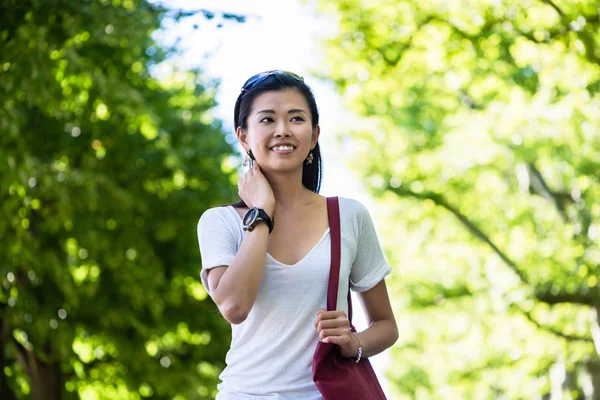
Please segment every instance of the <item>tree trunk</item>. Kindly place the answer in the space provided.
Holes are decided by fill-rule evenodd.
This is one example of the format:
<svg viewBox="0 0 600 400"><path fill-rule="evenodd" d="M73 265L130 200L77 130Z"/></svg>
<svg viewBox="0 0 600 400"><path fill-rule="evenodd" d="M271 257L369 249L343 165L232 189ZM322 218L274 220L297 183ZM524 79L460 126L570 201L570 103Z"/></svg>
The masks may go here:
<svg viewBox="0 0 600 400"><path fill-rule="evenodd" d="M600 400L600 363L596 361L590 361L586 363L586 368L591 380L592 392L591 396L586 396L586 400Z"/></svg>
<svg viewBox="0 0 600 400"><path fill-rule="evenodd" d="M569 398L578 399L585 399L585 394L584 390L579 383L578 376L578 371L575 369L566 372L566 376L565 380L563 384L563 391L568 394Z"/></svg>
<svg viewBox="0 0 600 400"><path fill-rule="evenodd" d="M591 328L591 334L597 355L600 356L600 320L599 322L600 314L597 306L591 308L590 313L589 319Z"/></svg>
<svg viewBox="0 0 600 400"><path fill-rule="evenodd" d="M60 400L62 392L61 383L60 365L56 362L44 363L35 357L34 353L28 352L29 364L29 371L31 391L31 400Z"/></svg>
<svg viewBox="0 0 600 400"><path fill-rule="evenodd" d="M61 375L60 366L57 361L44 362L37 358L34 353L28 350L15 340L13 342L17 349L17 358L24 368L29 377L29 381L31 392L31 400L60 400L62 396ZM51 346L47 345L44 352L47 353L52 361L51 353L52 355Z"/></svg>
<svg viewBox="0 0 600 400"><path fill-rule="evenodd" d="M0 399L5 400L16 400L16 396L10 389L8 385L7 378L4 371L5 369L5 344L7 339L11 333L7 327L5 326L4 321L0 318Z"/></svg>

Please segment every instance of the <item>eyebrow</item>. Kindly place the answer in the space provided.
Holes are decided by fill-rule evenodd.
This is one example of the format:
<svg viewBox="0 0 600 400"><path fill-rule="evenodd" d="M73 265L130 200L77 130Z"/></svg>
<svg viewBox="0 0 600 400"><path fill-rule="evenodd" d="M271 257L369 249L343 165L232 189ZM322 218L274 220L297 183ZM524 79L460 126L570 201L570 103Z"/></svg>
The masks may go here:
<svg viewBox="0 0 600 400"><path fill-rule="evenodd" d="M288 111L288 114L296 113L300 112L306 114L306 111L302 109L292 109ZM270 109L265 109L267 110L262 110L257 112L257 114L266 113L275 113L275 111Z"/></svg>

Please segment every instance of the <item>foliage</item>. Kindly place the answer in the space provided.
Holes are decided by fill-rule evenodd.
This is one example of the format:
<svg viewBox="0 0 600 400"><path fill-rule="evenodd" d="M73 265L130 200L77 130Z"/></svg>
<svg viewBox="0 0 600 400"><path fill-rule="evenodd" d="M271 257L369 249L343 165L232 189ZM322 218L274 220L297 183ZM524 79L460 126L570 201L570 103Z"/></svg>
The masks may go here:
<svg viewBox="0 0 600 400"><path fill-rule="evenodd" d="M232 150L224 141L220 124L211 117L215 88L203 85L200 71L178 72L161 83L149 73L166 58L166 52L152 39L167 11L144 0L4 0L0 2L0 285L0 329L0 398L57 398L135 399L143 397L162 398L211 398L229 341L229 329L199 283L200 262L196 236L196 222L205 209L233 198L227 159Z"/></svg>
<svg viewBox="0 0 600 400"><path fill-rule="evenodd" d="M598 324L600 251L600 93L600 13L596 2L585 0L555 2L551 0L502 1L446 1L320 0L322 11L336 15L340 25L338 34L328 42L326 75L335 82L354 111L364 117L360 128L344 136L342 142L365 181L386 208L382 230L395 269L393 287L402 336L393 353L393 365L389 373L399 399L485 399L584 398L600 399L600 328Z"/></svg>

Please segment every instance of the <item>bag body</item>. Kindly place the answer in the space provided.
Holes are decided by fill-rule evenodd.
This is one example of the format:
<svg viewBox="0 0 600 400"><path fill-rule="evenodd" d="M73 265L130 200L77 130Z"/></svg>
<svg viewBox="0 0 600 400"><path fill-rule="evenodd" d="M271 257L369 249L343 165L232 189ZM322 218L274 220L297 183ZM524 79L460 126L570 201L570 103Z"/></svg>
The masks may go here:
<svg viewBox="0 0 600 400"><path fill-rule="evenodd" d="M378 381L369 359L361 359L357 364L353 358L343 357L339 352L339 346L319 341L316 348L312 363L312 373L314 382L325 400L386 400L385 395ZM338 197L328 197L327 205L331 239L331 262L327 296L327 311L336 310L340 268L341 250L341 241L339 203ZM350 290L348 290L348 317L352 332L356 332L352 322L352 310Z"/></svg>

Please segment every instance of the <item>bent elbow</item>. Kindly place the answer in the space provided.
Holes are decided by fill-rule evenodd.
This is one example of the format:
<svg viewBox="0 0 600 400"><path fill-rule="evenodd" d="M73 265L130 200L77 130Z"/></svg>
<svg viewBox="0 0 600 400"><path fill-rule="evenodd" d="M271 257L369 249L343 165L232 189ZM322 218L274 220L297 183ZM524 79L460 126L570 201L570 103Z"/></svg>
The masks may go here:
<svg viewBox="0 0 600 400"><path fill-rule="evenodd" d="M398 341L399 337L399 331L396 323L394 321L393 328L391 338L391 343L390 347L392 346Z"/></svg>
<svg viewBox="0 0 600 400"><path fill-rule="evenodd" d="M228 305L221 308L221 312L225 319L232 324L240 324L246 320L250 311L243 308L237 305Z"/></svg>
<svg viewBox="0 0 600 400"><path fill-rule="evenodd" d="M393 336L392 341L392 345L393 345L398 341L399 337L399 333L397 329L396 329Z"/></svg>

